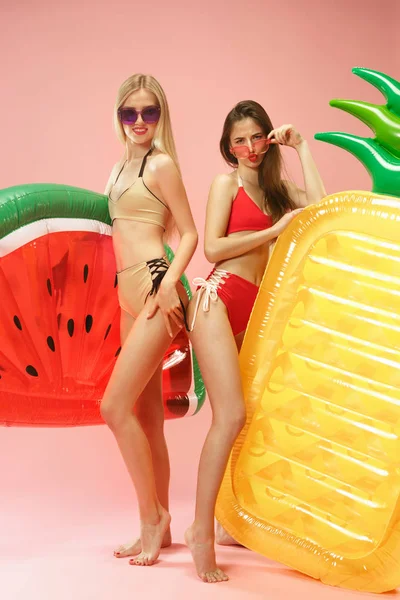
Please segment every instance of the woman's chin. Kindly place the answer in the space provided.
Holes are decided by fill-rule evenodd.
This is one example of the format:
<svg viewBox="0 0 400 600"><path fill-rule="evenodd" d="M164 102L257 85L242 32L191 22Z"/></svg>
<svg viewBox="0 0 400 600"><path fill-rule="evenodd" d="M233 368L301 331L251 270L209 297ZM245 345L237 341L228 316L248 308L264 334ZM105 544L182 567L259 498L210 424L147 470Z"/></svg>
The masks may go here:
<svg viewBox="0 0 400 600"><path fill-rule="evenodd" d="M253 162L253 161L248 160L247 162L246 160L246 166L253 169L258 169L261 164L262 160L258 160Z"/></svg>
<svg viewBox="0 0 400 600"><path fill-rule="evenodd" d="M128 137L129 141L133 144L138 145L147 145L151 144L152 139L151 136L141 136L137 135L131 134Z"/></svg>

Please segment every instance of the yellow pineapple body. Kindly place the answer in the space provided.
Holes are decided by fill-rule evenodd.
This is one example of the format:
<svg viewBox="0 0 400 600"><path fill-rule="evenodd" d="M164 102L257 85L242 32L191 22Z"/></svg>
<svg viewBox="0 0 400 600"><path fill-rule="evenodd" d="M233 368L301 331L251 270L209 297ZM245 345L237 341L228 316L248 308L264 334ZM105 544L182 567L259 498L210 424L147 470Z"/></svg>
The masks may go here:
<svg viewBox="0 0 400 600"><path fill-rule="evenodd" d="M361 191L349 191L329 196L320 204L307 208L280 237L262 282L245 337L240 360L248 417L231 455L217 503L217 518L236 540L254 550L332 585L374 592L390 590L400 585L400 199Z"/></svg>

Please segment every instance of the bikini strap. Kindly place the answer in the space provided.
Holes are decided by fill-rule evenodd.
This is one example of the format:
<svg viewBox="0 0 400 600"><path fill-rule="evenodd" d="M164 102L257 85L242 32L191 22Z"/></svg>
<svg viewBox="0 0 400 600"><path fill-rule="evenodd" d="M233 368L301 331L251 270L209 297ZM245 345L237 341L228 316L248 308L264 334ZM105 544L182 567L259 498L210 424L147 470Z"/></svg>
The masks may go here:
<svg viewBox="0 0 400 600"><path fill-rule="evenodd" d="M243 185L243 181L240 175L239 176L239 172L238 174L237 172L238 184L239 189L240 187L244 187Z"/></svg>
<svg viewBox="0 0 400 600"><path fill-rule="evenodd" d="M146 154L143 159L139 173L138 178L142 178L146 164L147 160L147 157L152 153L153 149L151 147L150 149Z"/></svg>
<svg viewBox="0 0 400 600"><path fill-rule="evenodd" d="M114 187L118 180L127 162L127 158L123 163L123 164L118 173L117 177L116 177L112 186L113 187Z"/></svg>

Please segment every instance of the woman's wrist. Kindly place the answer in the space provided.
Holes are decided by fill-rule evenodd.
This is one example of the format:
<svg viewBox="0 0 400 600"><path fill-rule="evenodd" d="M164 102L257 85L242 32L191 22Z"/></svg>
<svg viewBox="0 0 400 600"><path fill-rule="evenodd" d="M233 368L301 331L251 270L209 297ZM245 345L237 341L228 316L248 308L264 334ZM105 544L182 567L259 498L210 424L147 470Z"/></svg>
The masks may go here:
<svg viewBox="0 0 400 600"><path fill-rule="evenodd" d="M267 244L268 244L272 241L277 237L279 233L276 224L275 224L270 227L266 229L261 232L259 232L263 234L262 239L262 241L260 245Z"/></svg>
<svg viewBox="0 0 400 600"><path fill-rule="evenodd" d="M302 140L295 146L295 150L300 154L304 149L308 149L308 143L306 139L302 138Z"/></svg>
<svg viewBox="0 0 400 600"><path fill-rule="evenodd" d="M161 283L161 286L166 289L169 288L171 289L175 287L179 281L179 277L174 276L174 275L169 272L167 272L167 273L164 277Z"/></svg>
<svg viewBox="0 0 400 600"><path fill-rule="evenodd" d="M266 240L267 242L272 240L276 238L279 233L279 227L277 223L274 223L271 227L265 230L266 236Z"/></svg>

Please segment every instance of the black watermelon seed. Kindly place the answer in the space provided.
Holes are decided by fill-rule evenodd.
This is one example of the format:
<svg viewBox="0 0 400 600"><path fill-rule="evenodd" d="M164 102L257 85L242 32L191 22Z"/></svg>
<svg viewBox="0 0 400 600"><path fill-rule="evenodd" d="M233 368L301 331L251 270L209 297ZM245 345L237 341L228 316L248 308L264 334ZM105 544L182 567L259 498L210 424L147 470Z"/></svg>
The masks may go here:
<svg viewBox="0 0 400 600"><path fill-rule="evenodd" d="M73 319L69 319L67 323L67 329L70 336L71 337L73 336L74 332L74 321Z"/></svg>
<svg viewBox="0 0 400 600"><path fill-rule="evenodd" d="M92 327L93 323L93 319L92 315L87 315L85 320L85 324L86 332L89 333Z"/></svg>
<svg viewBox="0 0 400 600"><path fill-rule="evenodd" d="M50 336L48 336L47 339L47 344L51 351L54 352L55 350L55 344L53 338Z"/></svg>
<svg viewBox="0 0 400 600"><path fill-rule="evenodd" d="M18 329L22 331L22 326L20 321L18 317L15 315L13 319L14 321L14 323Z"/></svg>
<svg viewBox="0 0 400 600"><path fill-rule="evenodd" d="M109 324L106 331L104 338L104 340L106 339L108 335L111 328L111 324Z"/></svg>
<svg viewBox="0 0 400 600"><path fill-rule="evenodd" d="M61 314L62 313L58 313L57 316L57 323L58 329L60 328Z"/></svg>
<svg viewBox="0 0 400 600"><path fill-rule="evenodd" d="M47 279L47 289L50 296L52 296L52 289L51 280L49 279Z"/></svg>
<svg viewBox="0 0 400 600"><path fill-rule="evenodd" d="M117 275L116 273L114 284L114 288L117 286L118 278L117 279Z"/></svg>
<svg viewBox="0 0 400 600"><path fill-rule="evenodd" d="M120 353L121 351L121 347L119 347L116 352L115 355L116 358Z"/></svg>
<svg viewBox="0 0 400 600"><path fill-rule="evenodd" d="M85 284L87 281L88 276L89 268L87 264L85 264L83 272L83 276L84 282Z"/></svg>
<svg viewBox="0 0 400 600"><path fill-rule="evenodd" d="M26 368L26 372L30 375L34 377L36 377L38 376L38 372L37 371L32 365L28 365Z"/></svg>

